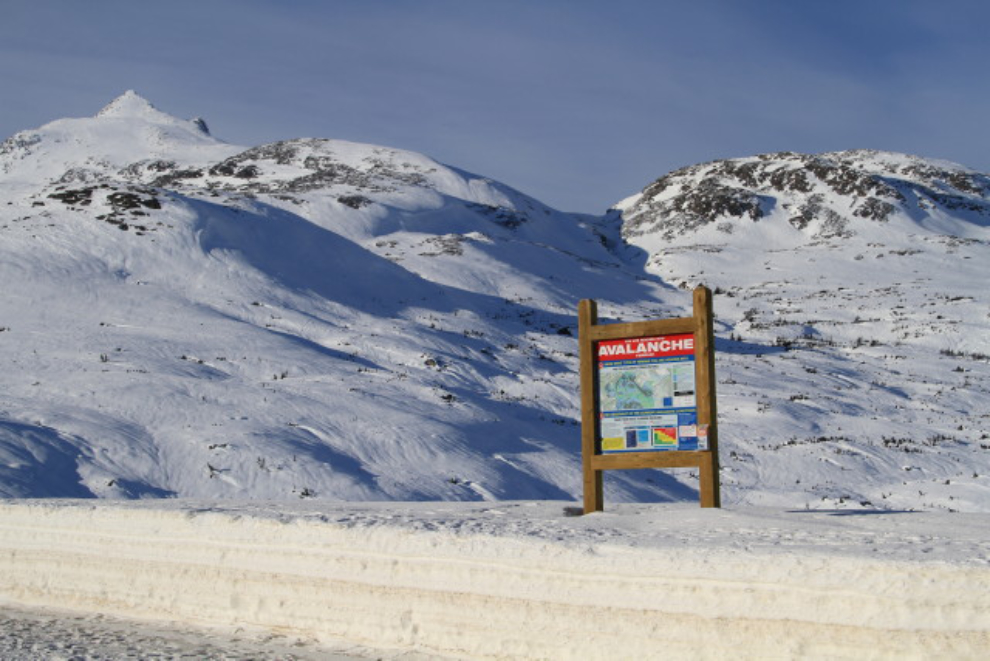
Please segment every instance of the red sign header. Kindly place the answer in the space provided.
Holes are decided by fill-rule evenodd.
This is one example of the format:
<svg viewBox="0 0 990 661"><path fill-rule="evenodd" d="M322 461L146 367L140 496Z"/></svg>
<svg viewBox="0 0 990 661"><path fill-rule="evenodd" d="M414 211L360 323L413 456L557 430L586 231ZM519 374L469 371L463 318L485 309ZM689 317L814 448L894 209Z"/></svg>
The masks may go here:
<svg viewBox="0 0 990 661"><path fill-rule="evenodd" d="M675 335L602 341L598 342L598 358L599 362L621 360L627 360L694 355L694 334L679 334Z"/></svg>

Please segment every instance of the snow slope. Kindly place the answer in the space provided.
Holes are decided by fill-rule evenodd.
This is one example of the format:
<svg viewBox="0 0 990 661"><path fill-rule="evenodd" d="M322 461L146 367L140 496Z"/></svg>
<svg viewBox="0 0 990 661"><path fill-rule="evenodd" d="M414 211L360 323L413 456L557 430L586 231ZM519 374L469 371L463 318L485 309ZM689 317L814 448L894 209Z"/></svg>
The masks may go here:
<svg viewBox="0 0 990 661"><path fill-rule="evenodd" d="M62 121L12 137L0 151L0 275L7 293L0 305L0 495L37 496L395 499L569 498L579 486L574 393L575 342L570 329L578 293L605 297L614 290L626 311L653 300L658 283L631 276L607 249L591 220L557 212L513 190L408 152L330 140L304 139L245 149L220 143L192 123L168 117L130 92L93 118ZM615 482L616 498L689 497L690 486L626 475Z"/></svg>
<svg viewBox="0 0 990 661"><path fill-rule="evenodd" d="M262 630L339 646L346 641L393 654L408 652L463 658L639 659L644 658L979 658L990 644L990 541L986 514L772 510L702 510L693 505L622 505L585 517L566 517L560 503L535 502L399 504L223 504L168 500L107 503L17 500L0 503L0 596L26 605L67 607L179 624Z"/></svg>

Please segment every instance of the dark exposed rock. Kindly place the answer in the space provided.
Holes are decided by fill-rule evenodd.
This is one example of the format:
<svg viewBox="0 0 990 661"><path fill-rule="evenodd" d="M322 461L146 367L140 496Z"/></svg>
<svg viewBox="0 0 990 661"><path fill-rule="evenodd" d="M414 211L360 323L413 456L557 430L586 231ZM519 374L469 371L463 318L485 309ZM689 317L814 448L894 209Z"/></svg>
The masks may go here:
<svg viewBox="0 0 990 661"><path fill-rule="evenodd" d="M70 168L55 182L58 184L64 185L71 184L84 184L105 181L105 175L98 171L86 168Z"/></svg>
<svg viewBox="0 0 990 661"><path fill-rule="evenodd" d="M667 238L694 230L718 218L725 217L747 218L756 222L765 215L763 200L756 194L744 188L726 185L714 178L704 178L695 187L679 187L680 192L654 203L650 203L632 220L628 215L622 229L626 237L659 231ZM668 182L654 190L667 190ZM665 221L658 224L657 219Z"/></svg>
<svg viewBox="0 0 990 661"><path fill-rule="evenodd" d="M176 169L177 165L174 161L166 160L153 160L145 164L146 170L154 172L167 172Z"/></svg>
<svg viewBox="0 0 990 661"><path fill-rule="evenodd" d="M249 179L256 178L261 172L260 168L256 165L242 165L238 162L231 159L228 159L209 168L208 173L213 176L232 177L243 179Z"/></svg>
<svg viewBox="0 0 990 661"><path fill-rule="evenodd" d="M107 196L107 200L116 211L131 210L140 210L141 207L152 209L160 209L161 205L159 201L156 197L145 197L139 194L132 192L118 191Z"/></svg>
<svg viewBox="0 0 990 661"><path fill-rule="evenodd" d="M215 197L226 191L244 197L269 195L298 204L300 193L331 190L339 202L355 209L370 205L374 194L393 193L408 187L434 188L429 175L437 169L418 160L404 161L401 152L385 148L377 148L358 157L335 141L322 139L298 139L277 142L248 149L219 161L197 167L181 166L173 161L148 159L124 167L115 173L131 182L159 189L174 190L183 194L205 192ZM491 216L494 221L512 228L527 219L525 215L513 216L514 212L500 211ZM62 183L104 183L113 181L112 175L94 169L99 178L80 177Z"/></svg>
<svg viewBox="0 0 990 661"><path fill-rule="evenodd" d="M85 206L91 204L92 200L92 195L95 189L94 187L86 187L88 188L70 189L49 194L48 197L52 199L56 199L61 201L67 205L78 205Z"/></svg>
<svg viewBox="0 0 990 661"><path fill-rule="evenodd" d="M444 255L459 256L463 254L463 249L462 244L465 240L463 236L451 234L432 237L423 241L421 245L429 247L427 250L419 253L422 256L435 256Z"/></svg>
<svg viewBox="0 0 990 661"><path fill-rule="evenodd" d="M837 194L847 196L865 197L870 195L895 199L903 201L903 196L896 190L884 182L879 176L867 173L844 163L837 163L829 159L816 157L811 159L806 163L805 168L820 180L825 183Z"/></svg>
<svg viewBox="0 0 990 661"><path fill-rule="evenodd" d="M515 210L503 207L473 203L468 203L467 206L474 211L484 216L495 223L499 225L513 230L529 220L526 215Z"/></svg>
<svg viewBox="0 0 990 661"><path fill-rule="evenodd" d="M874 197L869 197L853 211L853 215L878 221L886 221L895 208L890 202L884 201Z"/></svg>
<svg viewBox="0 0 990 661"><path fill-rule="evenodd" d="M300 140L292 140L290 141L281 141L251 148L227 160L226 162L240 163L246 161L259 161L270 160L280 165L289 165L295 161L301 148L310 141Z"/></svg>
<svg viewBox="0 0 990 661"><path fill-rule="evenodd" d="M191 169L176 170L156 178L152 181L152 185L157 187L166 188L175 185L183 180L198 179L202 177L204 173L201 169L193 168Z"/></svg>
<svg viewBox="0 0 990 661"><path fill-rule="evenodd" d="M31 152L31 148L42 141L42 137L38 133L22 132L14 135L0 143L0 156L5 155L18 155L23 157Z"/></svg>
<svg viewBox="0 0 990 661"><path fill-rule="evenodd" d="M232 162L228 159L209 168L209 174L215 176L224 176L228 177L233 176L237 169L237 164Z"/></svg>
<svg viewBox="0 0 990 661"><path fill-rule="evenodd" d="M234 175L236 178L245 179L251 179L255 178L260 175L260 170L257 166L253 165L249 165L238 170Z"/></svg>
<svg viewBox="0 0 990 661"><path fill-rule="evenodd" d="M933 189L941 189L950 188L962 193L984 197L990 196L990 176L983 173L956 171L939 168L923 163L917 163L905 167L900 171L904 174L919 179Z"/></svg>
<svg viewBox="0 0 990 661"><path fill-rule="evenodd" d="M260 194L302 193L337 186L343 186L369 193L392 192L402 185L429 186L425 172L409 164L395 164L385 158L365 157L360 167L342 162L332 149L332 141L317 139L299 139L268 144L246 150L210 167L207 174L221 179L210 184L219 190L232 189ZM297 168L300 172L294 176L285 176L260 180L260 174L276 170L275 166ZM222 181L227 178L240 179L237 183ZM243 180L251 180L247 185Z"/></svg>
<svg viewBox="0 0 990 661"><path fill-rule="evenodd" d="M119 174L125 178L131 180L141 180L148 176L164 175L175 170L178 166L174 161L168 160L155 159L136 162L125 167L120 170Z"/></svg>
<svg viewBox="0 0 990 661"><path fill-rule="evenodd" d="M759 197L748 190L720 184L706 179L689 195L678 196L673 206L677 211L703 218L725 216L748 217L753 220L757 220L763 216Z"/></svg>
<svg viewBox="0 0 990 661"><path fill-rule="evenodd" d="M361 195L346 195L337 197L337 201L353 209L359 209L372 203L370 199Z"/></svg>

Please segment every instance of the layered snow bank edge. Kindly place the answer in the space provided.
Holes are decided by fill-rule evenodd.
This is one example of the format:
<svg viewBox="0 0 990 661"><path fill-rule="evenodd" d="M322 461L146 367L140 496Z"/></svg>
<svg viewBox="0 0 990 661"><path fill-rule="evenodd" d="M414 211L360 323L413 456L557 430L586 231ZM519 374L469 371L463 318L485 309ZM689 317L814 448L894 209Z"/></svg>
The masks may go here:
<svg viewBox="0 0 990 661"><path fill-rule="evenodd" d="M698 658L728 656L976 658L990 647L990 519L987 515L699 510L696 506L620 506L586 517L564 517L564 503L464 503L275 505L185 502L8 501L0 504L0 599L27 605L60 606L117 615L216 626L251 626L338 644L345 641L374 648L474 658Z"/></svg>

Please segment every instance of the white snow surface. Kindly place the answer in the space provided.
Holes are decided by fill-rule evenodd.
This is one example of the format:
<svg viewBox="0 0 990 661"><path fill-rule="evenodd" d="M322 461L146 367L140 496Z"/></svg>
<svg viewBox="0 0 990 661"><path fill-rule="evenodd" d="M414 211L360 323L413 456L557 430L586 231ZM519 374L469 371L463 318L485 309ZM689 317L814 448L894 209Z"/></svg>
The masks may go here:
<svg viewBox="0 0 990 661"><path fill-rule="evenodd" d="M390 657L410 653L457 658L641 659L648 658L979 658L990 644L990 520L986 514L745 508L709 510L687 505L618 505L588 516L566 516L569 505L558 502L440 503L219 503L170 500L133 501L11 500L0 504L0 596L31 607L60 607L181 625L267 632L316 645L345 646Z"/></svg>
<svg viewBox="0 0 990 661"><path fill-rule="evenodd" d="M500 183L406 151L314 137L246 148L214 139L201 121L178 120L129 91L94 117L60 120L0 143L0 598L10 605L60 607L169 624L255 630L331 647L471 658L927 657L978 658L988 647L990 472L990 224L985 209L987 178L950 163L884 152L845 152L821 157L875 174L904 195L883 223L855 214L866 203L809 176L808 192L747 191L768 213L757 221L728 217L671 237L645 223L622 235L649 196L636 193L605 218L562 213ZM700 510L694 471L612 471L605 478L605 514L563 516L581 494L575 310L580 298L595 298L605 323L687 315L698 283L714 289L723 511ZM799 228L788 211L805 204L828 212Z"/></svg>

